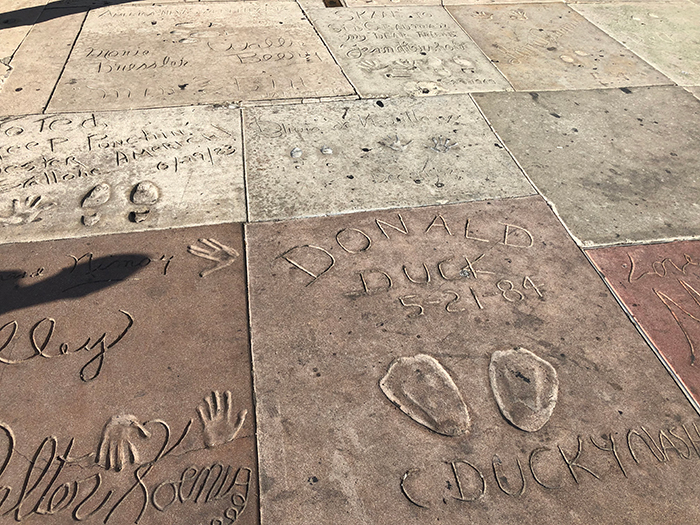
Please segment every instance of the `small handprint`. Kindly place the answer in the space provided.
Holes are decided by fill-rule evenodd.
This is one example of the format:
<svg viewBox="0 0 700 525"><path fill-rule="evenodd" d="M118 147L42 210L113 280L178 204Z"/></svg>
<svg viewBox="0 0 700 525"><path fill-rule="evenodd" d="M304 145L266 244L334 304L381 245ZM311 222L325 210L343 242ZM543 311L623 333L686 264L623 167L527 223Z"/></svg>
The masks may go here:
<svg viewBox="0 0 700 525"><path fill-rule="evenodd" d="M199 415L204 427L204 442L206 447L210 448L222 445L233 440L240 430L245 421L248 410L244 409L238 412L235 422L232 419L232 395L230 391L225 391L223 395L218 391L214 391L204 398L204 402L198 408Z"/></svg>
<svg viewBox="0 0 700 525"><path fill-rule="evenodd" d="M133 415L120 415L111 417L104 427L95 462L107 470L113 469L118 472L122 470L126 463L138 464L140 460L138 452L132 441L135 432L139 434L144 438L149 438L151 434Z"/></svg>
<svg viewBox="0 0 700 525"><path fill-rule="evenodd" d="M198 246L188 246L188 252L193 255L216 262L215 267L200 272L200 277L204 277L216 271L224 268L230 265L235 261L239 254L236 250L218 242L213 239L199 239L200 243L208 248L202 248Z"/></svg>
<svg viewBox="0 0 700 525"><path fill-rule="evenodd" d="M448 138L443 138L441 135L437 138L433 137L432 139L433 145L430 149L437 152L441 153L445 153L459 144L457 142L453 142Z"/></svg>
<svg viewBox="0 0 700 525"><path fill-rule="evenodd" d="M399 139L398 134L393 137L390 136L380 141L380 144L393 150L399 152L404 152L408 147L411 144L412 140L404 143Z"/></svg>
<svg viewBox="0 0 700 525"><path fill-rule="evenodd" d="M31 196L22 201L18 199L13 199L13 209L12 214L8 217L0 217L0 223L2 226L28 224L35 221L42 212L54 206L54 202L41 203L41 196L35 197Z"/></svg>

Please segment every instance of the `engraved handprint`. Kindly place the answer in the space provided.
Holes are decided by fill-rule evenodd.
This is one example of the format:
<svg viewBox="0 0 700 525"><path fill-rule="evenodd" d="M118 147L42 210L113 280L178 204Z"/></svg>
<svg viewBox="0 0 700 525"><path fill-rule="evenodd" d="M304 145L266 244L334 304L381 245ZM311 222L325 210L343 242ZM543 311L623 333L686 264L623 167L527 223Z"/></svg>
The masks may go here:
<svg viewBox="0 0 700 525"><path fill-rule="evenodd" d="M448 138L443 138L441 135L437 138L433 137L432 139L433 145L430 149L437 152L441 153L445 153L459 144L457 142L453 142Z"/></svg>
<svg viewBox="0 0 700 525"><path fill-rule="evenodd" d="M200 272L200 277L204 277L216 271L224 268L230 265L235 261L239 254L236 250L218 242L213 239L199 239L199 242L207 248L196 246L188 246L188 252L193 255L216 262L215 267Z"/></svg>
<svg viewBox="0 0 700 525"><path fill-rule="evenodd" d="M41 196L36 197L30 196L23 201L16 199L13 200L13 209L12 214L8 217L0 217L0 223L2 226L28 224L35 221L42 212L54 206L54 202L41 203Z"/></svg>
<svg viewBox="0 0 700 525"><path fill-rule="evenodd" d="M104 426L95 462L107 470L113 469L120 472L126 463L138 464L140 460L138 452L132 441L134 434L139 434L144 438L150 438L150 433L133 415L112 416Z"/></svg>
<svg viewBox="0 0 700 525"><path fill-rule="evenodd" d="M245 421L247 413L246 409L239 411L234 422L232 419L232 395L230 391L225 391L223 395L218 391L214 391L204 398L204 402L198 408L198 412L204 427L204 442L206 447L210 448L222 445L233 440L240 430Z"/></svg>
<svg viewBox="0 0 700 525"><path fill-rule="evenodd" d="M394 151L400 152L404 152L408 147L411 144L412 140L404 143L399 139L398 134L393 137L390 136L379 142L384 146L387 147Z"/></svg>

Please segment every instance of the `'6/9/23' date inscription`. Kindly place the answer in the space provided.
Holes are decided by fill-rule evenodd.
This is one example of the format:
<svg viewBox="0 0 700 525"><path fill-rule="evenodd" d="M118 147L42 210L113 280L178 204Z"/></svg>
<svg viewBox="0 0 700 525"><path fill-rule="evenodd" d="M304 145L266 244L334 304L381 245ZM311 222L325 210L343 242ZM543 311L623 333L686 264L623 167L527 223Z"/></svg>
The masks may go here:
<svg viewBox="0 0 700 525"><path fill-rule="evenodd" d="M65 356L82 352L95 353L82 367L79 372L80 378L83 382L90 382L98 377L104 364L106 353L116 347L128 333L134 324L134 317L126 311L119 310L126 318L126 325L115 338L108 338L107 332L102 333L98 338L88 337L82 344L56 341L54 335L58 323L52 318L43 318L37 322L29 329L28 336L29 341L28 348L19 350L17 342L20 324L15 320L9 321L0 327L0 363L6 365L19 365L37 357L48 359Z"/></svg>

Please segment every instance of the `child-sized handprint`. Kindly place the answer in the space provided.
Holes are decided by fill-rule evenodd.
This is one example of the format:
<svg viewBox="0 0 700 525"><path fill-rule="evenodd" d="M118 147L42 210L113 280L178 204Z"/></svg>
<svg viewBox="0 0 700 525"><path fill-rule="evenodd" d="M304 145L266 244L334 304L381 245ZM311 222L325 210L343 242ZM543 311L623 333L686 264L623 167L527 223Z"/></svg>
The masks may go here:
<svg viewBox="0 0 700 525"><path fill-rule="evenodd" d="M37 220L39 215L45 210L52 207L56 204L51 202L41 204L41 196L35 197L31 196L22 201L18 199L13 199L13 210L11 215L7 217L0 217L0 225L4 226L11 225L15 225L28 224Z"/></svg>
<svg viewBox="0 0 700 525"><path fill-rule="evenodd" d="M225 391L222 395L219 391L214 391L204 398L204 402L198 408L198 412L204 427L204 442L206 447L210 448L222 445L233 440L239 432L245 421L247 413L246 409L239 411L234 422L232 419L232 395L230 391Z"/></svg>
<svg viewBox="0 0 700 525"><path fill-rule="evenodd" d="M236 250L221 243L212 238L208 239L198 239L206 248L195 246L188 246L188 252L193 255L216 262L215 267L200 272L200 277L204 277L216 271L224 268L230 265L235 261L239 254Z"/></svg>
<svg viewBox="0 0 700 525"><path fill-rule="evenodd" d="M132 441L135 432L148 439L151 434L133 415L112 416L103 429L102 435L95 462L107 470L114 469L119 473L127 462L137 464L140 460L138 452Z"/></svg>

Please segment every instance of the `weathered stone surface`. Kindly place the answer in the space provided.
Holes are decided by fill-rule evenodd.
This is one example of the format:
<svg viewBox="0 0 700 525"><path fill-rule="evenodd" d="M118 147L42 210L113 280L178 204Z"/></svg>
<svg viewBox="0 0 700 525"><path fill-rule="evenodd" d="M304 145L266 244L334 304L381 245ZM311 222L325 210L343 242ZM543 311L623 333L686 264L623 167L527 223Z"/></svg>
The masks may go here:
<svg viewBox="0 0 700 525"><path fill-rule="evenodd" d="M700 222L696 195L700 187L697 171L697 153L700 149L700 102L679 86L611 90L504 94L500 96L474 95L475 99L496 131L538 188L555 206L561 217L575 236L585 245L611 244L669 239L697 235Z"/></svg>
<svg viewBox="0 0 700 525"><path fill-rule="evenodd" d="M492 354L489 366L489 375L492 392L500 410L504 417L515 426L525 431L535 432L541 429L550 418L555 407L558 394L558 380L556 371L551 364L524 348L517 348L504 351L497 351Z"/></svg>
<svg viewBox="0 0 700 525"><path fill-rule="evenodd" d="M98 9L90 12L49 106L50 111L139 108L248 100L287 99L353 94L353 90L296 3L286 1L277 3L245 2L151 5L127 5Z"/></svg>
<svg viewBox="0 0 700 525"><path fill-rule="evenodd" d="M76 113L0 119L0 237L3 242L37 240L188 226L246 220L241 144L240 110L208 107L149 110L125 113Z"/></svg>
<svg viewBox="0 0 700 525"><path fill-rule="evenodd" d="M620 87L638 85L672 84L670 80L661 74L567 6L559 3L528 5L470 6L453 7L449 10L491 60L495 63L517 90L533 90L590 89L602 87Z"/></svg>
<svg viewBox="0 0 700 525"><path fill-rule="evenodd" d="M614 38L680 85L700 85L700 33L698 29L700 22L700 6L688 2L660 3L650 2L602 5L594 4L576 4L575 9Z"/></svg>
<svg viewBox="0 0 700 525"><path fill-rule="evenodd" d="M43 10L46 0L4 0L0 9L0 62L7 64Z"/></svg>
<svg viewBox="0 0 700 525"><path fill-rule="evenodd" d="M561 523L562 518L577 523L629 523L657 524L672 512L679 524L697 521L700 497L694 489L699 480L697 415L541 197L450 205L246 225L251 296L252 341L257 405L263 523L420 524ZM468 434L444 437L411 420L384 395L379 383L395 359L422 354L435 358L453 380L469 410L471 425ZM550 419L538 432L524 432L503 419L488 379L491 355L523 346L555 367L559 381L558 401Z"/></svg>
<svg viewBox="0 0 700 525"><path fill-rule="evenodd" d="M0 364L2 368L0 426L3 497L0 507L6 521L58 524L84 523L179 525L208 524L239 515L236 524L258 524L257 476L246 308L242 226L231 224L187 229L1 246ZM204 242L216 242L234 254L206 249L207 258L188 253L188 246L208 248ZM220 270L201 278L201 271L216 267Z"/></svg>
<svg viewBox="0 0 700 525"><path fill-rule="evenodd" d="M443 6L462 5L477 4L481 5L488 4L517 4L540 3L558 2L562 2L564 0L495 0L443 0Z"/></svg>
<svg viewBox="0 0 700 525"><path fill-rule="evenodd" d="M687 90L692 93L698 98L700 98L700 86L692 86L690 87L686 87Z"/></svg>
<svg viewBox="0 0 700 525"><path fill-rule="evenodd" d="M354 8L309 10L309 16L352 83L363 97L375 97L405 95L426 95L509 90L510 85L442 7L407 7L391 8Z"/></svg>
<svg viewBox="0 0 700 525"><path fill-rule="evenodd" d="M51 10L51 14L44 12L28 34L15 54L10 64L12 69L0 92L0 116L29 114L43 112L62 71L86 15L85 11L78 9L65 9L61 10Z"/></svg>
<svg viewBox="0 0 700 525"><path fill-rule="evenodd" d="M407 6L442 6L442 0L346 0L346 5L349 7L382 6L390 6L394 7Z"/></svg>
<svg viewBox="0 0 700 525"><path fill-rule="evenodd" d="M244 109L249 207L251 220L263 220L327 214L356 210L455 202L503 196L531 195L534 190L488 126L468 95L417 99L400 98Z"/></svg>
<svg viewBox="0 0 700 525"><path fill-rule="evenodd" d="M631 246L588 250L588 254L671 368L676 372L685 387L697 404L700 398L700 240L660 244Z"/></svg>
<svg viewBox="0 0 700 525"><path fill-rule="evenodd" d="M468 409L455 383L439 362L430 355L419 354L411 357L399 357L392 362L385 376L380 380L379 385L387 398L414 421L439 434L447 436L459 436L468 433L470 422Z"/></svg>

